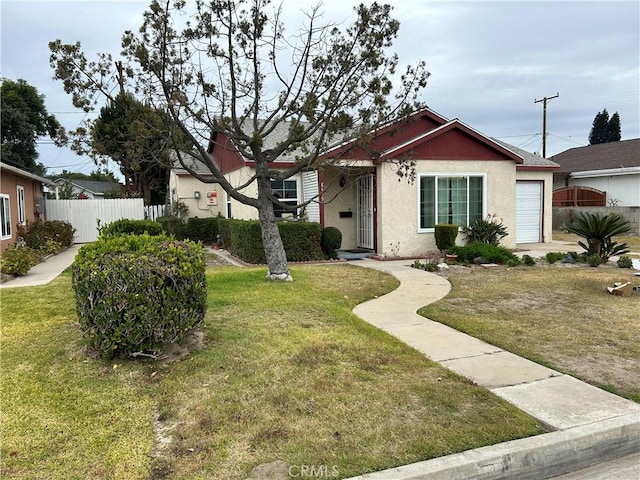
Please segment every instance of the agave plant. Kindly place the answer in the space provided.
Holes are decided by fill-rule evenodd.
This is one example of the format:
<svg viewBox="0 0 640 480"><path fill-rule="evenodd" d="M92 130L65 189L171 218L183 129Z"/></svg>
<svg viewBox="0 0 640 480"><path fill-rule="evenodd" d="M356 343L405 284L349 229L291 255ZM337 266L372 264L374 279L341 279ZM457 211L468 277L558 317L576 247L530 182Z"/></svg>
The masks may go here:
<svg viewBox="0 0 640 480"><path fill-rule="evenodd" d="M603 216L591 213L580 213L574 217L571 223L564 226L568 232L576 234L586 240L586 244L580 240L577 244L586 250L586 256L597 254L605 264L611 256L624 254L629 252L628 244L624 243L619 244L611 239L612 237L624 234L631 230L629 222L619 214L613 213Z"/></svg>

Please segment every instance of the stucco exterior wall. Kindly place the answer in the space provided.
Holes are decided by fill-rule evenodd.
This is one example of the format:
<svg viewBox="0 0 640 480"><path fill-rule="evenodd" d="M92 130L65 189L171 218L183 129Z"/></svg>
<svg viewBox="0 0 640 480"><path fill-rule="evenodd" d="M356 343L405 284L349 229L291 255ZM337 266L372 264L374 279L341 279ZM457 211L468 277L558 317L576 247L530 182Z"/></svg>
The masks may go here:
<svg viewBox="0 0 640 480"><path fill-rule="evenodd" d="M553 221L553 211L552 207L553 195L553 175L552 171L548 172L542 171L536 171L518 170L516 174L516 180L523 181L543 181L543 195L542 242L548 242L552 241Z"/></svg>
<svg viewBox="0 0 640 480"><path fill-rule="evenodd" d="M219 211L223 216L225 211L224 196L224 192L220 186L216 184L206 184L201 182L195 178L188 175L177 175L172 171L170 176L169 185L172 202L178 201L184 203L189 209L189 217L204 217L217 216ZM209 205L206 193L209 191L217 191L217 205ZM195 192L199 192L200 198L196 198Z"/></svg>
<svg viewBox="0 0 640 480"><path fill-rule="evenodd" d="M418 175L423 174L472 174L485 176L485 214L494 213L503 218L503 222L509 232L515 232L515 188L516 174L515 163L510 161L452 161L442 162L425 160L416 162L416 181L412 184L404 180L399 182L393 166L386 164L379 166L377 179L379 191L377 215L378 224L377 237L377 250L379 254L390 255L397 254L403 256L421 256L430 251L437 250L433 231L418 232L419 221L418 216L419 186ZM510 235L501 243L510 249L515 246L515 235ZM463 242L463 235L458 235L458 243Z"/></svg>

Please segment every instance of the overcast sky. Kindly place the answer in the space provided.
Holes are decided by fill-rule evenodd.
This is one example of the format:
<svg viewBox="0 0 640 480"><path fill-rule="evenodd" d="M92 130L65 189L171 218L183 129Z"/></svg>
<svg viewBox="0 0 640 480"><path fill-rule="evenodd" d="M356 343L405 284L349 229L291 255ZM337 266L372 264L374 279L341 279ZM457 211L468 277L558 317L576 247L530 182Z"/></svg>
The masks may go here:
<svg viewBox="0 0 640 480"><path fill-rule="evenodd" d="M465 1L386 0L395 6L393 15L402 23L393 49L404 64L425 60L432 76L422 98L430 108L449 119L456 118L486 135L495 137L531 152L542 152L542 104L533 101L560 94L548 102L547 123L547 157L573 147L587 145L589 132L595 115L603 109L620 114L623 140L640 137L640 1ZM126 29L138 30L147 1L57 1L1 0L1 75L12 80L23 78L45 96L46 107L68 129L74 129L85 117L85 113L74 109L60 82L54 81L49 63L48 41L59 39L68 44L80 41L89 59L97 52L119 53L121 35ZM58 173L63 169L88 173L95 168L90 159L79 157L66 148L59 149L42 141L39 148L40 161L48 167L48 173ZM348 0L325 0L323 4L327 18L348 21L354 18L352 7L360 2ZM302 20L299 12L314 1L284 0L288 31L294 32Z"/></svg>

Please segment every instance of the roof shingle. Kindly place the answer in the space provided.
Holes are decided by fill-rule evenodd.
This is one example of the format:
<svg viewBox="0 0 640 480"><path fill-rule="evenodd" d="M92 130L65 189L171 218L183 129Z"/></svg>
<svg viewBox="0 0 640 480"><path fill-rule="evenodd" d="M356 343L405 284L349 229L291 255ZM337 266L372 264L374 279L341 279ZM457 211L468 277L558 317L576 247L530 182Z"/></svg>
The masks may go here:
<svg viewBox="0 0 640 480"><path fill-rule="evenodd" d="M550 158L561 166L557 173L570 173L580 171L600 170L640 166L640 138L573 148L552 157Z"/></svg>

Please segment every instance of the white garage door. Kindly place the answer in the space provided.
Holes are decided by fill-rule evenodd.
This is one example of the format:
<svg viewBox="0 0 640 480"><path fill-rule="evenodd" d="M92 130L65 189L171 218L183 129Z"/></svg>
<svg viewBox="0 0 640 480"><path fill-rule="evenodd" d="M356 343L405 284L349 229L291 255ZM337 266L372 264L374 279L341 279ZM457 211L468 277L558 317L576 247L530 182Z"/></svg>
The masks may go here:
<svg viewBox="0 0 640 480"><path fill-rule="evenodd" d="M542 182L516 182L516 243L536 243L541 242L542 218Z"/></svg>

